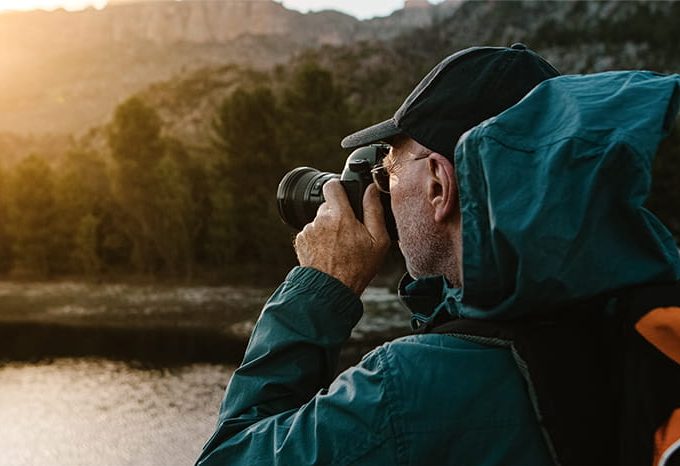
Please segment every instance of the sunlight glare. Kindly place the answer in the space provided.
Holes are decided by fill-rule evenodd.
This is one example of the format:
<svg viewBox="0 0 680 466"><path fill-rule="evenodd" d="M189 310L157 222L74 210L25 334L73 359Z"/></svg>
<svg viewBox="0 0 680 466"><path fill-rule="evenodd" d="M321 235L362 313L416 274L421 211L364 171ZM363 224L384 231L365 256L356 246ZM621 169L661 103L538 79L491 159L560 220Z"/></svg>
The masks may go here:
<svg viewBox="0 0 680 466"><path fill-rule="evenodd" d="M63 8L69 11L81 10L89 7L93 7L97 9L101 9L105 7L109 0L0 0L0 12L5 11L25 11L38 9L45 10L54 10L59 8Z"/></svg>

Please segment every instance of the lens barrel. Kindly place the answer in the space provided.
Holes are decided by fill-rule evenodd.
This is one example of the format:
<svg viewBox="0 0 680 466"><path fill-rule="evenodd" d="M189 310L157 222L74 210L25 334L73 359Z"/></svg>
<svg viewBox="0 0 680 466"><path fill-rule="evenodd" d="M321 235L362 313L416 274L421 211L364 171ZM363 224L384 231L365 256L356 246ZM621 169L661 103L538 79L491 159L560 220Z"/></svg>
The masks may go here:
<svg viewBox="0 0 680 466"><path fill-rule="evenodd" d="M323 191L323 186L328 180L341 178L339 174L324 172L308 167L298 167L289 172L282 178L277 190L277 204L280 216L285 223L299 230L303 229L305 225L313 221L319 206L324 202Z"/></svg>

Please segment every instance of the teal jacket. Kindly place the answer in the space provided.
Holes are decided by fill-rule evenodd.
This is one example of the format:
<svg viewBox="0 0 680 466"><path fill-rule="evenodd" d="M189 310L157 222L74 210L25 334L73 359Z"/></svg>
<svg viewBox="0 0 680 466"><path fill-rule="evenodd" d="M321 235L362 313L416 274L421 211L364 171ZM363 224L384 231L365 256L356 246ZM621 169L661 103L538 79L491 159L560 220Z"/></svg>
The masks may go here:
<svg viewBox="0 0 680 466"><path fill-rule="evenodd" d="M563 76L542 83L518 105L470 130L457 145L456 166L463 215L464 287L454 289L442 276L403 281L400 292L418 327L442 314L485 319L508 319L638 283L680 279L680 256L669 231L644 207L651 181L650 168L655 151L676 117L680 78L644 72L615 72L584 76ZM206 444L197 465L267 464L364 464L471 465L552 464L553 458L532 408L532 400L511 351L442 334L413 335L386 343L366 355L360 363L335 377L339 352L362 313L361 301L339 281L313 269L295 268L266 304L252 334L242 365L234 373L222 403L215 433Z"/></svg>

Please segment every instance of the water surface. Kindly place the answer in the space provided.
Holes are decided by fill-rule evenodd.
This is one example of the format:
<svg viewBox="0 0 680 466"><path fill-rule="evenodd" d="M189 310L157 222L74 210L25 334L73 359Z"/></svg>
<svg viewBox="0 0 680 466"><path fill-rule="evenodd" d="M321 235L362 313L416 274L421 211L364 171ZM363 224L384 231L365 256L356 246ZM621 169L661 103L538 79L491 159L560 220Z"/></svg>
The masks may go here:
<svg viewBox="0 0 680 466"><path fill-rule="evenodd" d="M0 365L0 464L16 466L57 466L190 465L195 461L203 444L213 432L221 397L233 369L229 366L200 364L168 369L148 369L121 362L93 359L58 359L52 362L27 363L7 363Z"/></svg>
<svg viewBox="0 0 680 466"><path fill-rule="evenodd" d="M122 466L129 465L156 466L192 465L214 428L219 404L235 364L240 362L245 345L261 309L272 290L240 287L178 287L60 283L29 284L0 282L0 466L78 466L83 465ZM398 303L395 295L386 288L369 288L362 297L366 311L341 356L341 367L351 364L374 346L408 331L408 314Z"/></svg>

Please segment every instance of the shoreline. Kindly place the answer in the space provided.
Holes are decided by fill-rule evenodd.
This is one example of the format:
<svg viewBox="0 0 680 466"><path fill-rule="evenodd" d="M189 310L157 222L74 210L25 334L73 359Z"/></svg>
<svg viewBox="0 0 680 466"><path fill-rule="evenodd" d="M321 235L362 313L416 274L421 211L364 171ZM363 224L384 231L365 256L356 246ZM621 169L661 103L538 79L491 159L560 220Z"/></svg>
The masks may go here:
<svg viewBox="0 0 680 466"><path fill-rule="evenodd" d="M7 361L33 362L63 357L95 357L139 363L143 366L179 366L194 363L212 363L238 365L241 361L253 327L262 307L272 292L271 288L228 287L88 284L70 282L50 283L0 283L0 363ZM386 288L372 287L362 297L366 313L341 352L341 369L350 365L376 346L407 333L408 316L401 308L396 297Z"/></svg>

